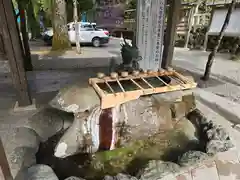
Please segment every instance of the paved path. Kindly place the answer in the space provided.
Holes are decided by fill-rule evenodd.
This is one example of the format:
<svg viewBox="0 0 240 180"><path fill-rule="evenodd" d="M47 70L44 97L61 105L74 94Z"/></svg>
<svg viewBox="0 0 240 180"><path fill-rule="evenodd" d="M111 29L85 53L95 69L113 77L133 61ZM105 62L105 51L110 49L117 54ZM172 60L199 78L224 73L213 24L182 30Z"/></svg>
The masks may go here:
<svg viewBox="0 0 240 180"><path fill-rule="evenodd" d="M210 91L216 94L229 99L235 102L240 103L240 62L234 61L229 60L230 55L224 54L217 54L212 69L211 75L213 79L212 79L204 85L204 82L200 81L200 78L204 73L206 62L208 58L209 52L195 51L189 51L175 47L175 51L173 65L174 66L181 69L181 70L190 72L190 74L194 74L197 78L195 79L200 83L198 84L203 84L201 87L208 91Z"/></svg>
<svg viewBox="0 0 240 180"><path fill-rule="evenodd" d="M182 70L186 70L191 72L191 75L194 75L201 87L220 96L225 97L233 101L240 103L240 62L233 61L229 60L229 55L223 54L217 54L212 69L212 74L214 78L208 82L204 83L199 80L201 75L203 75L205 67L209 52L195 51L188 51L184 49L179 48L175 48L173 65L178 68ZM33 42L30 42L30 44L33 56L33 63L35 70L67 69L76 69L90 67L104 67L108 66L111 58L114 57L120 61L120 39L112 38L111 39L109 44L99 48L95 48L90 46L82 46L82 54L78 56L75 52L73 46L73 51L69 51L64 53L49 53L50 47L44 46L42 42L37 41ZM6 62L0 60L0 71L5 72L9 71L8 67Z"/></svg>
<svg viewBox="0 0 240 180"><path fill-rule="evenodd" d="M230 56L231 55L225 54L217 54L214 63L212 67L212 74L217 77L224 79L236 84L240 85L240 62L236 61L229 60ZM191 70L195 70L197 72L203 72L208 58L209 52L197 51L189 51L179 48L175 48L175 51L173 64L177 66L184 67Z"/></svg>

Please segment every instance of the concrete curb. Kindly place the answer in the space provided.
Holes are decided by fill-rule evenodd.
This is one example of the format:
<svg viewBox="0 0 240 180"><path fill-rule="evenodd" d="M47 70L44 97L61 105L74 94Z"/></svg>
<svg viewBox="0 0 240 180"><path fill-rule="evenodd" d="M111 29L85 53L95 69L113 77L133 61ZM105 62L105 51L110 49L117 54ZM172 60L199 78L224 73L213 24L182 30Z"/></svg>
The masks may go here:
<svg viewBox="0 0 240 180"><path fill-rule="evenodd" d="M110 60L113 58L117 59L117 56L111 55L113 56L104 57L82 58L61 58L61 57L50 59L41 59L43 60L33 59L32 61L34 68L34 70L50 70L55 69L53 70L66 69L76 69L98 67L108 67L110 63Z"/></svg>
<svg viewBox="0 0 240 180"><path fill-rule="evenodd" d="M214 94L214 93L209 92L201 89L196 89L194 92L195 95L198 100L204 104L208 106L215 111L235 125L240 124L240 104L233 102L227 99Z"/></svg>

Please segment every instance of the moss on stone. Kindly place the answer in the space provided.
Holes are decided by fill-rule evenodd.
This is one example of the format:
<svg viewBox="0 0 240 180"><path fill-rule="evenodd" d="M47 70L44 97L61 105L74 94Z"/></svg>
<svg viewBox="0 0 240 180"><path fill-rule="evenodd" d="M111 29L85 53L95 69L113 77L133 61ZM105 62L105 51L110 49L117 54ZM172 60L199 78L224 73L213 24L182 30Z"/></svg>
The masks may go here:
<svg viewBox="0 0 240 180"><path fill-rule="evenodd" d="M170 130L172 131L162 132L157 134L151 137L133 142L126 147L116 149L111 151L107 151L99 152L95 153L89 167L87 169L88 172L86 177L93 179L102 175L103 176L106 174L115 175L121 172L130 172L138 170L150 160L160 159L171 152L174 149L182 152L186 147L190 140L185 136L181 130Z"/></svg>

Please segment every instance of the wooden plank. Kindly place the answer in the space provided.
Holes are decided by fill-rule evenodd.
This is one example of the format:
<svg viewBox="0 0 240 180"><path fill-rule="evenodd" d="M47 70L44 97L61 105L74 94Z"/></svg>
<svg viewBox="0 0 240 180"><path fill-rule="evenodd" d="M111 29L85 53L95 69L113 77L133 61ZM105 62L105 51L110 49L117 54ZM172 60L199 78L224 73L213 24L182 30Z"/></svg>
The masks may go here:
<svg viewBox="0 0 240 180"><path fill-rule="evenodd" d="M172 62L173 55L175 43L175 39L176 27L178 23L179 19L179 15L181 7L181 1L179 0L173 0L169 8L169 12L168 15L166 32L164 42L163 58L162 62L161 67L166 69L166 68L170 66Z"/></svg>
<svg viewBox="0 0 240 180"><path fill-rule="evenodd" d="M180 90L184 90L194 88L196 87L196 83L191 83L193 84L187 84L171 86L166 86L153 89L145 89L144 91L138 90L134 91L130 91L122 93L116 93L116 95L110 94L105 95L102 99L101 97L101 108L104 109L111 108L124 103L137 99L141 96L145 95L156 94L160 93L169 92Z"/></svg>
<svg viewBox="0 0 240 180"><path fill-rule="evenodd" d="M0 179L3 180L13 180L13 178L11 174L11 173L7 159L4 149L3 144L1 138L0 139Z"/></svg>
<svg viewBox="0 0 240 180"><path fill-rule="evenodd" d="M18 102L20 106L26 106L32 104L28 88L26 76L23 64L24 60L24 57L22 44L19 36L19 32L16 21L13 8L12 1L0 0L0 22L3 34L3 38L6 52L9 62L11 69L12 78L14 86L17 92L17 96Z"/></svg>

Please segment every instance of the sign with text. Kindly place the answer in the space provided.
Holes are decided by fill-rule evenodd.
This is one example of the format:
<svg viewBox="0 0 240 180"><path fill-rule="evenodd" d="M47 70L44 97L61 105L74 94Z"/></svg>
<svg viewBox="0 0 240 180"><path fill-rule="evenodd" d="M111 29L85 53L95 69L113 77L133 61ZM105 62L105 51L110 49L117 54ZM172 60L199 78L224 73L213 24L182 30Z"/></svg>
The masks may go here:
<svg viewBox="0 0 240 180"><path fill-rule="evenodd" d="M138 2L137 13L137 36L136 34L137 40L137 45L140 51L142 57L142 61L140 61L140 67L145 70L149 69L153 70L157 70L161 67L162 55L163 39L164 33L164 29L165 23L164 25L165 4L165 0L157 0L153 1L149 0L139 0Z"/></svg>
<svg viewBox="0 0 240 180"><path fill-rule="evenodd" d="M124 18L124 5L121 1L111 0L106 1L104 0L105 1L100 1L97 10L96 22L98 26L105 27L115 28L119 27L118 28L123 26Z"/></svg>

